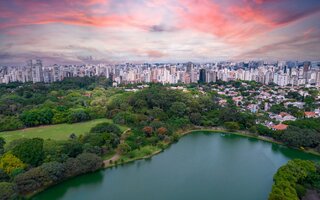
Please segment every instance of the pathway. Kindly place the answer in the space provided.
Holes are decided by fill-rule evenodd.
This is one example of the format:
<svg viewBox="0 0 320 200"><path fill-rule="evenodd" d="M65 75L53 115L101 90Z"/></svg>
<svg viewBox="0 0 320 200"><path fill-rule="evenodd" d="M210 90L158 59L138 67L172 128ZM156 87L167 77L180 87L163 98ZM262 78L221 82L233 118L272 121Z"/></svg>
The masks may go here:
<svg viewBox="0 0 320 200"><path fill-rule="evenodd" d="M117 152L116 151L115 155L114 155L110 158L106 160L103 161L104 165L105 168L109 166L114 164L114 162L118 160L120 158L120 154ZM120 143L124 142L125 138L126 140L126 135L124 135L130 131L132 130L129 128L122 133Z"/></svg>

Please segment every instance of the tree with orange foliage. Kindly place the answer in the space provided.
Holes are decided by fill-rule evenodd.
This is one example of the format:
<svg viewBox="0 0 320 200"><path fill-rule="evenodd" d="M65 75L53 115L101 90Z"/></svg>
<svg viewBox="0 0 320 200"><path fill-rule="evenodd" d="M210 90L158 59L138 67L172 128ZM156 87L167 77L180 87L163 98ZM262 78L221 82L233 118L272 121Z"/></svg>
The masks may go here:
<svg viewBox="0 0 320 200"><path fill-rule="evenodd" d="M159 136L163 136L167 134L168 131L167 128L163 127L161 127L157 129L157 133Z"/></svg>
<svg viewBox="0 0 320 200"><path fill-rule="evenodd" d="M153 132L153 128L150 126L146 126L143 128L143 132L147 135L146 136L150 137L151 136Z"/></svg>

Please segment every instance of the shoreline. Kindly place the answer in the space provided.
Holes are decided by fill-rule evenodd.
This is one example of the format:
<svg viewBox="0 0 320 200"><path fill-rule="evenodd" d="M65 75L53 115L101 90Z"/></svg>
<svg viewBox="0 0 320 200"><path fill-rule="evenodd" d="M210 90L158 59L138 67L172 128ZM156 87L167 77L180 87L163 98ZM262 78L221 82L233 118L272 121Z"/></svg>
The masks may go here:
<svg viewBox="0 0 320 200"><path fill-rule="evenodd" d="M180 138L185 137L183 136L188 135L197 132L205 132L212 133L217 134L215 133L230 134L248 138L252 138L258 140L270 143L279 145L300 151L320 157L320 153L318 153L314 151L309 150L305 150L297 148L290 147L281 142L275 140L271 138L257 135L257 136L251 134L247 132L232 132L220 127L213 128L205 127L193 127L193 129L187 130L181 130L176 132L179 136L179 141L175 142L166 143L164 148L154 151L150 154L149 155L141 156L129 159L121 162L121 155L117 153L115 154L110 158L106 160L103 160L104 166L100 169L96 171L98 171L120 166L131 163L138 160L149 159L158 154L159 154L168 148L173 144L179 142ZM40 191L35 191L31 194L27 194L27 199L31 199L32 197L49 188L53 186L61 183L65 181L62 181L47 188L39 190ZM130 130L128 128L124 133ZM75 176L70 179L75 178L79 176ZM112 160L112 163L110 163L110 160Z"/></svg>
<svg viewBox="0 0 320 200"><path fill-rule="evenodd" d="M283 146L289 148L304 152L305 153L320 157L320 153L316 152L313 150L296 148L285 145L283 142L277 141L272 138L264 136L260 136L258 135L256 136L251 134L247 132L240 132L234 131L236 132L226 130L226 129L219 127L215 128L201 127L196 127L193 129L182 131L178 131L179 137L179 139L185 136L186 135L191 134L197 132L206 132L217 133L230 134L244 137L249 138L251 138L266 142ZM160 150L155 151L148 155L140 157L133 158L122 162L118 162L121 159L121 155L119 156L117 160L114 160L113 163L109 165L109 160L104 160L104 162L108 162L108 164L102 168L106 169L133 162L137 160L147 159L152 157L162 152L166 149L171 145L175 143L173 142L169 142L171 143L166 144L165 148ZM114 161L116 161L116 164Z"/></svg>

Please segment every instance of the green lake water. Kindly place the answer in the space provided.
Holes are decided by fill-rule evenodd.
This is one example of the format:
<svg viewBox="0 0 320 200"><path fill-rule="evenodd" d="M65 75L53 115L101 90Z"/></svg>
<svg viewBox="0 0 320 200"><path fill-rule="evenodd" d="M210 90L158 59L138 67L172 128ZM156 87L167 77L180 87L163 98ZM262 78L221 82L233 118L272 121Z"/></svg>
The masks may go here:
<svg viewBox="0 0 320 200"><path fill-rule="evenodd" d="M174 144L163 152L147 160L142 160L74 178L50 188L39 194L32 199L51 200L52 199L75 200L263 200L267 199L272 185L272 178L277 169L291 159L295 158L316 160L318 157L279 145L240 136L228 134L224 135L217 133L206 133L196 132L180 139L178 143Z"/></svg>

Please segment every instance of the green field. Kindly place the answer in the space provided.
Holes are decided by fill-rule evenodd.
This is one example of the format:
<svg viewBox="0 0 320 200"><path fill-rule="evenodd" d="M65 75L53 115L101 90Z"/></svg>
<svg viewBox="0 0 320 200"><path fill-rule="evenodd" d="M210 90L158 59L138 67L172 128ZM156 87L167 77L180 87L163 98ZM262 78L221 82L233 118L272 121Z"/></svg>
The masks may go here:
<svg viewBox="0 0 320 200"><path fill-rule="evenodd" d="M73 133L75 133L77 136L85 133L89 132L90 129L97 124L103 122L107 122L112 123L112 120L108 119L95 119L97 120L93 120L86 122L71 124L64 124L52 125L29 128L13 131L0 132L0 137L3 137L6 141L8 143L13 140L21 138L33 138L37 137L45 139L64 140L68 139L69 135ZM128 128L123 126L119 126L122 131L126 130Z"/></svg>

